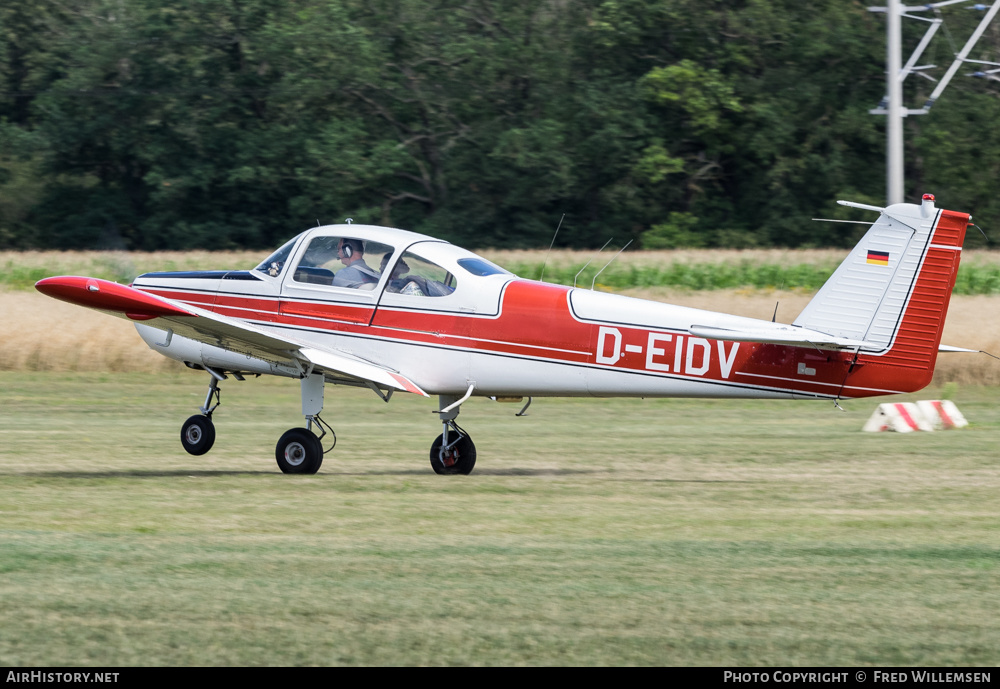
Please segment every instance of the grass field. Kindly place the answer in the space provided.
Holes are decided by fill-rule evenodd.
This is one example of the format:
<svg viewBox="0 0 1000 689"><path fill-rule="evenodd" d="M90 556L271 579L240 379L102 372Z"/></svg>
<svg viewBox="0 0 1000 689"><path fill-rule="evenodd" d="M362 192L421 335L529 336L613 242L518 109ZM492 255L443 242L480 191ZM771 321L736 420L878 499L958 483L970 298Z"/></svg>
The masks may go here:
<svg viewBox="0 0 1000 689"><path fill-rule="evenodd" d="M462 408L461 422L476 438L480 459L473 476L442 477L432 474L426 454L438 429L430 401L399 394L387 405L360 391L328 387L325 415L341 433L337 447L315 477L284 476L274 466L273 445L281 431L301 423L296 381L262 379L224 385L216 448L204 458L189 457L179 448L179 425L202 401L206 380L195 374L3 372L0 420L0 665L41 665L628 664L689 665L996 665L1000 660L1000 541L995 520L1000 508L1000 388L949 389L973 426L958 432L904 435L859 432L876 401L848 401L846 414L823 402L536 400L526 418L514 418L515 406L474 399Z"/></svg>

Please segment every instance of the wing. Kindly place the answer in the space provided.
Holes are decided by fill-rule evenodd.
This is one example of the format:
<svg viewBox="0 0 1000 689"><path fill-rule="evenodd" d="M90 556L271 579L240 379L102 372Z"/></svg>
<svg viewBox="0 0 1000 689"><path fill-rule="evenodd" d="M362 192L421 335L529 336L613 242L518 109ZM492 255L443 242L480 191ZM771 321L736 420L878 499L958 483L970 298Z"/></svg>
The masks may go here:
<svg viewBox="0 0 1000 689"><path fill-rule="evenodd" d="M128 286L93 278L70 276L45 278L36 284L36 289L51 297L157 327L194 340L275 363L298 364L308 369L327 372L356 381L427 396L423 390L401 373L344 352L336 351L273 332L210 311L146 293Z"/></svg>

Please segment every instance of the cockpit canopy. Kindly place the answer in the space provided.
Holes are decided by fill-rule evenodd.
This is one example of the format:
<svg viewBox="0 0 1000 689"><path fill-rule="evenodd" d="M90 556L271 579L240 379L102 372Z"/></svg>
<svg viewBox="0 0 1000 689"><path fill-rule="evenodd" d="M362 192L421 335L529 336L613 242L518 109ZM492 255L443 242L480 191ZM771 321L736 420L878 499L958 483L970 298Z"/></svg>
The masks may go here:
<svg viewBox="0 0 1000 689"><path fill-rule="evenodd" d="M461 290L461 283L467 278L473 280L497 275L513 277L509 272L475 254L443 241L410 232L372 226L340 225L314 228L288 241L254 269L273 278L278 278L287 286L315 286L335 292L353 290L402 295L409 297L446 298Z"/></svg>

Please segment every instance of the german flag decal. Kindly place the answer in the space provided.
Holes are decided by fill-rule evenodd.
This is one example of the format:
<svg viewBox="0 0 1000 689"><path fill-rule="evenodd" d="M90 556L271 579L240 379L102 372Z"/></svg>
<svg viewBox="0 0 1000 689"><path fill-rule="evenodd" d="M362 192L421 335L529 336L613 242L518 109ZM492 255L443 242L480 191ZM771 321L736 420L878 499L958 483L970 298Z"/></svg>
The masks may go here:
<svg viewBox="0 0 1000 689"><path fill-rule="evenodd" d="M888 266L889 258L889 253L881 251L868 250L867 257L867 263L877 265Z"/></svg>

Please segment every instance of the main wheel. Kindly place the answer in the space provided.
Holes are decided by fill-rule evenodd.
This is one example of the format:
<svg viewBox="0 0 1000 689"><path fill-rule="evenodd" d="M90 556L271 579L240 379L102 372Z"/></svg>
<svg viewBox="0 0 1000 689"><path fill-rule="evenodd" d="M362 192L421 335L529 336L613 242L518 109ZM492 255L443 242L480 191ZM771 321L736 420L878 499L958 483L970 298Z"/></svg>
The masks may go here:
<svg viewBox="0 0 1000 689"><path fill-rule="evenodd" d="M314 474L319 470L323 459L323 449L319 438L309 430L302 428L294 428L285 432L278 441L275 454L277 463L282 472L288 474Z"/></svg>
<svg viewBox="0 0 1000 689"><path fill-rule="evenodd" d="M433 443L430 452L430 462L432 467L437 474L460 474L467 475L471 473L475 465L476 459L476 447L469 436L463 434L441 457L441 448L444 442L443 433Z"/></svg>
<svg viewBox="0 0 1000 689"><path fill-rule="evenodd" d="M202 415L194 415L186 420L182 426L181 433L181 441L185 450L192 455L202 455L208 452L213 446L216 435L214 425L209 417Z"/></svg>

